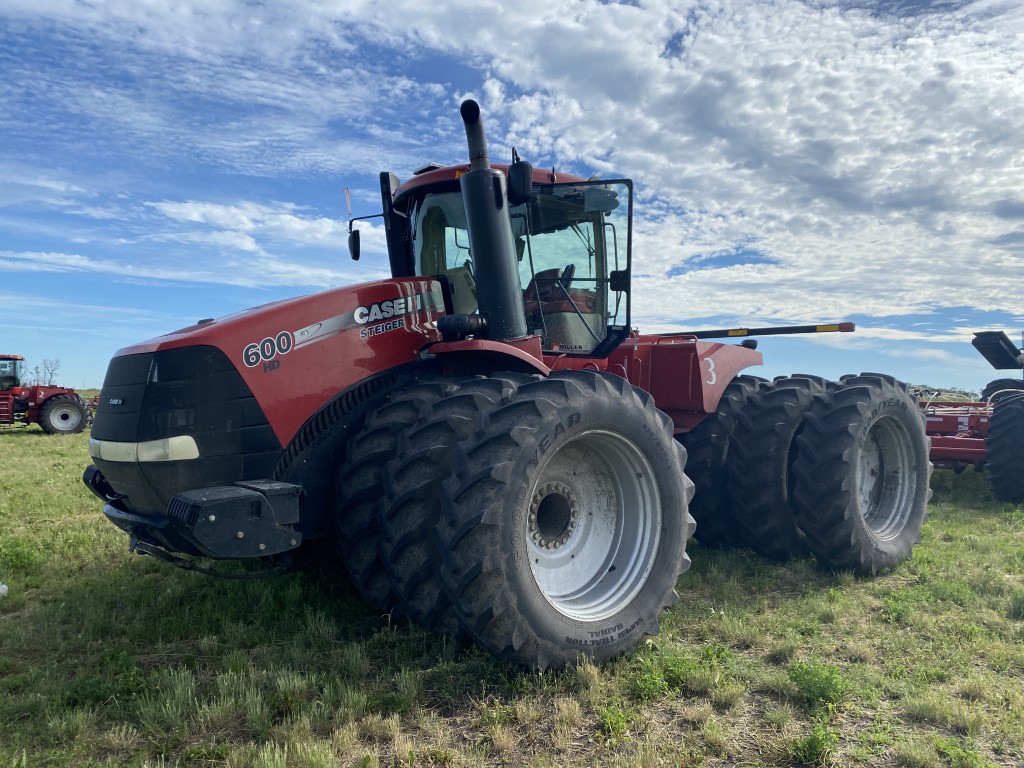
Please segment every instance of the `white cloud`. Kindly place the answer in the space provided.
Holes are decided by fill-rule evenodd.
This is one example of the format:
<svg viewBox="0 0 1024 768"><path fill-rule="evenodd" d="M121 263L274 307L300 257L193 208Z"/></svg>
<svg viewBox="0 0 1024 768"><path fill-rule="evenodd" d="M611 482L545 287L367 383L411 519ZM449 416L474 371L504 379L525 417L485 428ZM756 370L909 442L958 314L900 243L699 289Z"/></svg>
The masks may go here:
<svg viewBox="0 0 1024 768"><path fill-rule="evenodd" d="M87 191L82 187L65 179L55 178L49 175L40 174L38 170L30 167L0 163L0 207L23 205L62 205L70 200L89 195Z"/></svg>
<svg viewBox="0 0 1024 768"><path fill-rule="evenodd" d="M901 328L904 319L948 308L1018 315L1024 266L1024 80L1021 76L1024 7L1006 2L907 4L821 2L525 0L511 5L494 0L406 1L161 3L118 0L98 5L57 0L9 0L0 14L5 21L0 131L9 150L0 150L0 230L11 236L0 256L3 271L70 270L142 279L257 285L259 277L315 287L381 275L383 232L374 222L361 226L367 261L357 271L326 263L326 251L344 258L344 223L294 192L306 185L351 185L358 214L377 212L375 172L389 168L405 175L425 161L461 162L466 151L456 112L458 98L471 93L482 101L494 159L505 159L512 146L542 167L636 178L635 316L641 323L669 325L725 317L747 325L869 317L861 344L926 342ZM727 265L707 258L740 249L764 256ZM260 189L238 193L239 176ZM179 247L198 254L183 267ZM963 341L959 327L942 335ZM34 264L17 254L42 254Z"/></svg>
<svg viewBox="0 0 1024 768"><path fill-rule="evenodd" d="M965 359L951 353L946 350L936 349L907 349L893 350L889 349L883 353L895 357L908 357L928 361L948 363L965 362ZM971 360L971 364L976 364L977 361Z"/></svg>
<svg viewBox="0 0 1024 768"><path fill-rule="evenodd" d="M401 5L411 40L447 51L495 61L480 93L488 121L524 153L581 169L619 170L636 176L656 218L639 205L637 271L655 275L636 292L640 316L683 303L698 318L728 306L738 318L797 321L856 314L897 317L937 306L969 305L981 310L1009 311L1018 301L1021 206L1012 195L1024 187L1024 140L1014 126L1024 123L1024 80L1018 75L1024 14L1016 5L987 4L899 18L835 6L727 2L681 9L674 3L646 3L641 7L591 3L519 5L504 12L503 20L518 32L513 46L481 21L494 9L457 3L427 12L418 2ZM778 265L704 270L665 280L668 270L690 257L752 243ZM383 32L387 22L382 8L373 17ZM479 20L480 34L467 33Z"/></svg>
<svg viewBox="0 0 1024 768"><path fill-rule="evenodd" d="M271 285L279 288L285 286L328 288L353 282L357 276L354 272L312 267L259 254L235 259L223 258L214 262L209 268L198 268L192 265L187 270L173 265L163 266L110 259L97 259L77 254L42 252L22 252L0 251L0 271L32 273L84 273L107 276L123 281L144 280L167 281L175 283L203 283L215 285L231 285L252 288L264 288ZM234 249L244 250L228 234L218 238L214 232L205 242L225 240ZM360 279L379 279L381 274L372 272ZM204 242L200 236L194 236L191 242Z"/></svg>
<svg viewBox="0 0 1024 768"><path fill-rule="evenodd" d="M344 241L348 226L341 221L317 216L304 216L298 206L290 203L277 203L266 205L248 201L234 204L222 204L193 201L177 202L163 201L146 204L171 220L208 225L219 229L251 234L262 234L288 242L309 245L336 245Z"/></svg>
<svg viewBox="0 0 1024 768"><path fill-rule="evenodd" d="M0 292L0 305L11 314L31 313L34 318L41 312L51 315L86 316L102 317L108 319L126 319L130 322L160 320L166 320L168 316L147 309L114 304L94 304L51 299L35 296L26 296L22 294Z"/></svg>

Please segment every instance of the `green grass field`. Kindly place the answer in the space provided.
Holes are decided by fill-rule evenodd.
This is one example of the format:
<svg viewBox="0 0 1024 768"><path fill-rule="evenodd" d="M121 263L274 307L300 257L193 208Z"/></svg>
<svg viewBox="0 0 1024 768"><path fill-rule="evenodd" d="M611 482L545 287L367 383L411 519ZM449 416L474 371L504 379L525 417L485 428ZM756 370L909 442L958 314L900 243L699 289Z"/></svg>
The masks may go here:
<svg viewBox="0 0 1024 768"><path fill-rule="evenodd" d="M634 654L600 669L588 664L558 673L532 674L502 667L480 652L377 614L353 592L341 572L318 571L253 582L216 580L127 553L127 537L111 526L79 479L87 460L87 435L49 437L36 428L0 429L0 579L10 590L0 601L0 766L206 766L316 768L331 766L779 766L802 765L931 767L1022 766L1024 758L1024 511L991 501L982 476L936 472L930 518L913 559L894 572L870 580L822 571L810 560L775 565L745 551L711 551L692 544L693 567L679 582L680 603L662 619L662 632Z"/></svg>

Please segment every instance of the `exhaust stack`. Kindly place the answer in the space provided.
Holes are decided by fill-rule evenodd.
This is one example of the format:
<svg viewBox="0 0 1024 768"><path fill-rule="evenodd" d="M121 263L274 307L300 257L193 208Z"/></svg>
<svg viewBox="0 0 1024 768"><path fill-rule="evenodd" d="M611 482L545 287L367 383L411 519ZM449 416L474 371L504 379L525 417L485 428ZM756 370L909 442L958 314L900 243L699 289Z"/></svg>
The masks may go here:
<svg viewBox="0 0 1024 768"><path fill-rule="evenodd" d="M487 337L494 340L510 341L527 337L524 306L513 235L511 227L504 174L490 167L487 146L478 103L473 100L465 100L459 110L465 126L471 169L459 178L469 233L470 249L476 281L479 310L487 325Z"/></svg>
<svg viewBox="0 0 1024 768"><path fill-rule="evenodd" d="M460 107L460 111L466 131L470 162L470 171L488 170L490 166L486 140L481 119L481 113L479 105L475 100L470 99L463 102Z"/></svg>

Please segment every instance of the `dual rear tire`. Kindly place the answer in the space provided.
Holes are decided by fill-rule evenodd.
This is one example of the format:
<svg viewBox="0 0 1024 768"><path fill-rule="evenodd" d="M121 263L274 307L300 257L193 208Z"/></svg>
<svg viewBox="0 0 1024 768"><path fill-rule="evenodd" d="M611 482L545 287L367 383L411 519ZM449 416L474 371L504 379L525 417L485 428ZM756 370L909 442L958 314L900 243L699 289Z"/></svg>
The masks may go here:
<svg viewBox="0 0 1024 768"><path fill-rule="evenodd" d="M687 450L686 472L695 484L695 494L689 510L697 523L695 538L706 546L726 546L741 543L742 538L737 532L737 521L733 514L727 467L731 447L737 443L733 438L739 416L753 398L772 384L765 379L753 376L738 376L731 381L724 392L714 412L710 414L693 429L677 437Z"/></svg>
<svg viewBox="0 0 1024 768"><path fill-rule="evenodd" d="M740 412L728 459L728 490L739 537L744 544L765 557L781 560L810 553L796 520L797 511L792 504L793 479L790 469L796 456L795 438L802 430L804 417L817 395L826 392L829 384L822 379L808 376L795 376L777 380L751 397L746 407Z"/></svg>
<svg viewBox="0 0 1024 768"><path fill-rule="evenodd" d="M726 462L729 518L735 538L766 557L782 560L812 552L824 566L868 575L894 567L909 557L920 536L930 492L929 444L917 402L905 385L886 375L862 374L831 382L805 375L777 379L749 393L730 434ZM702 538L699 523L695 536Z"/></svg>
<svg viewBox="0 0 1024 768"><path fill-rule="evenodd" d="M908 558L920 539L930 493L929 443L918 404L903 383L877 373L843 377L838 387L817 396L805 415L803 430L796 440L796 454L792 467L797 522L807 544L819 560L831 567L868 575L894 568Z"/></svg>

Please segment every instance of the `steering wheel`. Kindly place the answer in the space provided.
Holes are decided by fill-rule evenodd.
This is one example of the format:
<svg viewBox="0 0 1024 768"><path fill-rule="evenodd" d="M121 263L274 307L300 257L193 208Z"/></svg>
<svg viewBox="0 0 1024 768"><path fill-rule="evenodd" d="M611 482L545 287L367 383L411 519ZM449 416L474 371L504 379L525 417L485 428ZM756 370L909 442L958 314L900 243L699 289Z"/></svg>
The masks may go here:
<svg viewBox="0 0 1024 768"><path fill-rule="evenodd" d="M571 263L565 266L558 279L564 289L568 289L570 286L575 274L575 264Z"/></svg>

